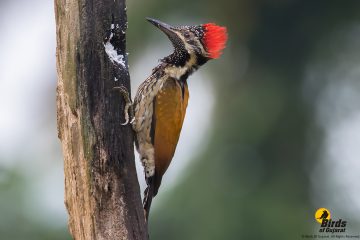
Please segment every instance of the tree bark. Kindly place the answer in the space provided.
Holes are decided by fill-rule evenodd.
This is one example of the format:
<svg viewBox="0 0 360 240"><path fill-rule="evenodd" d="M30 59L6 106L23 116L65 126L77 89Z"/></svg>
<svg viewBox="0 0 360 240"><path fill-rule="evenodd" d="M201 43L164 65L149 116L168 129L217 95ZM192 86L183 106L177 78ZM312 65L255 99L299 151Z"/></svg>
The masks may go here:
<svg viewBox="0 0 360 240"><path fill-rule="evenodd" d="M124 100L118 92L112 91L113 87L123 85L129 90L130 84L125 46L125 31L127 26L125 0L55 0L57 44L57 69L58 73L57 102L58 134L62 144L64 159L65 187L65 203L69 216L69 229L74 239L82 239L86 240L97 239L147 239L148 237L141 200L139 186L136 174L134 160L133 133L130 125L124 126L119 125L124 121ZM123 57L124 62L123 66L111 60L106 53L103 40L110 28L116 31L116 41L112 43L118 54Z"/></svg>

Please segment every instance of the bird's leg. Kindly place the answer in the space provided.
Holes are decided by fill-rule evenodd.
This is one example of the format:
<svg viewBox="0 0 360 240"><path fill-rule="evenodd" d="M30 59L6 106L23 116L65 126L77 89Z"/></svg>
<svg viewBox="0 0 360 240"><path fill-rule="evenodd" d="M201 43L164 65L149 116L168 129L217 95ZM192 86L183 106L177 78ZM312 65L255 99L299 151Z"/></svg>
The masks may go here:
<svg viewBox="0 0 360 240"><path fill-rule="evenodd" d="M130 122L131 125L134 121L135 120L134 115L133 105L129 95L129 93L125 87L121 85L121 86L112 88L115 90L119 90L124 99L125 103L124 113L125 117L125 122L123 123L120 124L122 125L126 125Z"/></svg>

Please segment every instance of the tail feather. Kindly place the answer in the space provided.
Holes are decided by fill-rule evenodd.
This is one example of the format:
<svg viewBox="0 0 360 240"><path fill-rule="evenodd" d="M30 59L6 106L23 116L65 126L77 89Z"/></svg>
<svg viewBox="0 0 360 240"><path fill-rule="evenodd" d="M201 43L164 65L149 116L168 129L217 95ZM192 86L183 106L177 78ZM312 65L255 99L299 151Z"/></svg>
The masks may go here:
<svg viewBox="0 0 360 240"><path fill-rule="evenodd" d="M146 221L148 221L150 209L152 201L153 198L157 195L158 191L159 188L161 184L162 176L160 176L155 173L155 175L146 179L147 184L147 188L145 189L144 194L143 206L145 214Z"/></svg>
<svg viewBox="0 0 360 240"><path fill-rule="evenodd" d="M144 196L143 205L145 216L146 221L148 221L150 209L153 197L154 197L154 177L151 177L147 179L147 188L145 189Z"/></svg>

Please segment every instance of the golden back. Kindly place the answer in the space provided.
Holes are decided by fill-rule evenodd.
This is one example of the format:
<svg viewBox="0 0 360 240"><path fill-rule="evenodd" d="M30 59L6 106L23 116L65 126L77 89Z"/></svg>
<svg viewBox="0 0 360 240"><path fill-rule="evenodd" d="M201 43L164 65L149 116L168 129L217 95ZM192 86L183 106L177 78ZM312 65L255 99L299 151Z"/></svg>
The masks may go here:
<svg viewBox="0 0 360 240"><path fill-rule="evenodd" d="M179 82L173 78L169 78L164 84L154 100L154 113L155 119L153 119L155 125L154 138L155 162L155 168L156 174L160 179L167 169L173 157L178 142L186 111L189 95L187 84L185 81L184 86L184 94L182 93L182 89Z"/></svg>

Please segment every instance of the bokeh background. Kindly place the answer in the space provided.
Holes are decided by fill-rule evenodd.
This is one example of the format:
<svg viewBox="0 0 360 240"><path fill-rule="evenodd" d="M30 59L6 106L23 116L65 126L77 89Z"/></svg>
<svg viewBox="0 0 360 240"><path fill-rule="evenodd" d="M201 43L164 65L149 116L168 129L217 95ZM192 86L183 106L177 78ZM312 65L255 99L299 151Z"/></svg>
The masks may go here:
<svg viewBox="0 0 360 240"><path fill-rule="evenodd" d="M301 235L317 233L319 227L314 218L315 209L325 207L330 210L333 218L347 220L347 234L359 234L360 224L360 35L360 0L323 0L313 1L291 0L181 0L156 0L148 1L132 0L127 3L129 26L127 37L132 88L134 94L138 85L148 76L158 59L171 52L171 46L166 37L145 21L145 17L150 16L175 25L214 22L228 27L229 41L223 56L218 60L210 62L189 78L190 100L184 127L175 157L154 204L150 220L151 239L181 240L186 239L205 240L232 239L301 239ZM56 75L55 62L55 26L53 1L47 0L1 0L0 5L0 239L13 240L72 239L67 231L67 215L63 202L63 176L61 146L57 138L55 102ZM138 169L142 189L144 184L142 170Z"/></svg>

